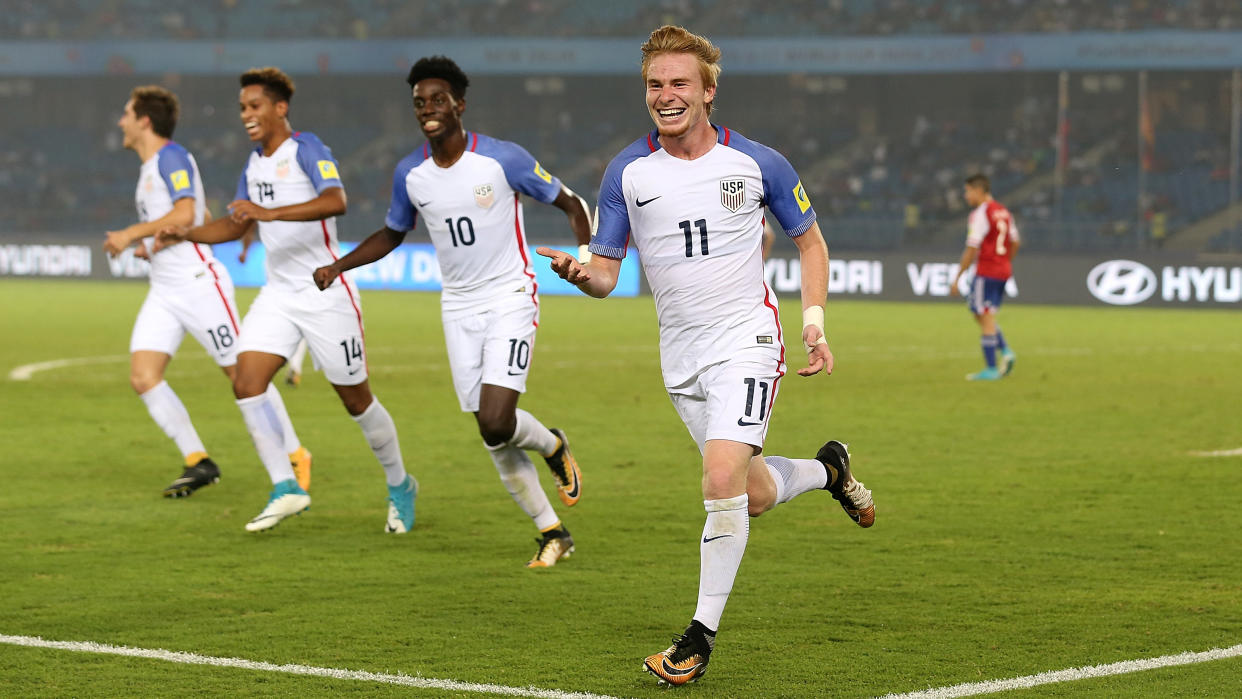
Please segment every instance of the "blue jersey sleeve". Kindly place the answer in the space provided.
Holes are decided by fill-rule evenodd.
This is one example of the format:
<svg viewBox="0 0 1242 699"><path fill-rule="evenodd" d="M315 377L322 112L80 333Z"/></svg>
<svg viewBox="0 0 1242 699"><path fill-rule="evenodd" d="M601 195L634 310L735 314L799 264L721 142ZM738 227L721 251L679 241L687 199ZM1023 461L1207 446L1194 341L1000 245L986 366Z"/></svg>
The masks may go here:
<svg viewBox="0 0 1242 699"><path fill-rule="evenodd" d="M733 131L730 145L752 157L760 167L764 189L764 202L790 239L806 232L816 220L816 214L795 170L783 155L771 148L745 138Z"/></svg>
<svg viewBox="0 0 1242 699"><path fill-rule="evenodd" d="M239 178L234 198L236 200L250 200L248 189L248 180L244 169Z"/></svg>
<svg viewBox="0 0 1242 699"><path fill-rule="evenodd" d="M160 149L158 156L158 169L161 177L169 193L171 201L175 202L183 198L193 198L195 194L195 172L187 151L177 144L170 142Z"/></svg>
<svg viewBox="0 0 1242 699"><path fill-rule="evenodd" d="M343 188L337 161L333 157L331 151L314 133L300 132L293 137L298 143L296 159L300 167L310 178L318 194L322 194L324 190L331 188Z"/></svg>
<svg viewBox="0 0 1242 699"><path fill-rule="evenodd" d="M562 188L561 182L545 170L532 155L519 145L514 143L495 139L478 134L479 142L475 152L495 159L501 165L508 183L514 190L528 195L541 202L550 204L555 200Z"/></svg>
<svg viewBox="0 0 1242 699"><path fill-rule="evenodd" d="M598 200L597 231L589 248L591 253L614 258L624 258L626 254L631 228L623 186L623 175L626 168L633 161L654 152L651 137L645 137L634 142L613 159L606 170L601 185Z"/></svg>
<svg viewBox="0 0 1242 699"><path fill-rule="evenodd" d="M385 226L390 229L404 233L413 229L417 221L417 212L409 196L405 180L411 169L424 159L419 151L415 151L401 160L394 170L390 205L385 218Z"/></svg>

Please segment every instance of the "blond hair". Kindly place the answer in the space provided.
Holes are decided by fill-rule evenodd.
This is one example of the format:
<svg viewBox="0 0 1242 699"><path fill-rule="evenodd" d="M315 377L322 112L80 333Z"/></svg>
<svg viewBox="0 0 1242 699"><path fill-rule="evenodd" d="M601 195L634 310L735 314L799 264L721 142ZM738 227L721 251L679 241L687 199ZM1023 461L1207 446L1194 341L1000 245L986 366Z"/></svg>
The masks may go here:
<svg viewBox="0 0 1242 699"><path fill-rule="evenodd" d="M652 32L649 38L642 46L642 74L644 81L647 80L650 63L658 55L669 53L693 54L698 60L702 80L706 89L716 87L721 70L720 62L721 50L705 37L693 33L682 27L671 25L665 25ZM709 115L713 105L709 101L706 106Z"/></svg>

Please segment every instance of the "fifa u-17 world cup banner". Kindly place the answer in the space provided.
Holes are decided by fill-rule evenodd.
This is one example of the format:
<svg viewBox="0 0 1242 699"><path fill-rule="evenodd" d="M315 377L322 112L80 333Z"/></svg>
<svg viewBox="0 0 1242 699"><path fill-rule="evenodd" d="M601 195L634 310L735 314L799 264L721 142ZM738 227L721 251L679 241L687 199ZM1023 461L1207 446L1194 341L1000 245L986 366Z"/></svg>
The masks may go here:
<svg viewBox="0 0 1242 699"><path fill-rule="evenodd" d="M99 245L49 242L2 242L0 246L0 277L123 278L147 278L150 264L134 256L132 247L115 258L107 256ZM417 291L441 291L441 276L433 245L426 243L406 243L399 246L382 259L346 273L360 288ZM240 241L213 245L214 256L227 268L236 287L258 287L265 282L265 251L259 242L251 246L244 264L239 261ZM527 250L540 295L581 295L580 291L557 276L550 268L550 260L535 254L533 245ZM640 293L640 264L635 253L630 251L620 270L617 286L612 295L633 297ZM341 242L342 253L352 250L358 243ZM577 247L549 246L576 255Z"/></svg>

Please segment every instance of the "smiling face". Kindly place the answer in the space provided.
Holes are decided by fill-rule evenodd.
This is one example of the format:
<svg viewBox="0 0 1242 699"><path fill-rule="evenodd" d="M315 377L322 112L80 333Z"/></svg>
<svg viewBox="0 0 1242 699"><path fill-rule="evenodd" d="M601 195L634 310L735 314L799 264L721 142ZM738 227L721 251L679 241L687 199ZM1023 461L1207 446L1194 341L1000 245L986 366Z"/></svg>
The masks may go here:
<svg viewBox="0 0 1242 699"><path fill-rule="evenodd" d="M713 101L716 90L715 86L705 87L698 59L691 53L664 53L651 58L646 75L646 101L650 115L662 137L679 138L703 129L710 129L707 105Z"/></svg>
<svg viewBox="0 0 1242 699"><path fill-rule="evenodd" d="M465 100L454 97L449 82L439 78L428 78L419 81L412 90L414 111L424 135L430 140L439 140L449 135L462 132L461 116L465 108Z"/></svg>
<svg viewBox="0 0 1242 699"><path fill-rule="evenodd" d="M239 99L241 121L251 142L264 142L275 135L283 132L288 111L288 101L275 101L264 89L261 85L249 85L241 89Z"/></svg>
<svg viewBox="0 0 1242 699"><path fill-rule="evenodd" d="M137 116L134 110L134 103L132 99L126 102L122 115L117 123L123 134L123 139L122 143L125 148L135 149L144 130L150 128L149 119L141 118Z"/></svg>

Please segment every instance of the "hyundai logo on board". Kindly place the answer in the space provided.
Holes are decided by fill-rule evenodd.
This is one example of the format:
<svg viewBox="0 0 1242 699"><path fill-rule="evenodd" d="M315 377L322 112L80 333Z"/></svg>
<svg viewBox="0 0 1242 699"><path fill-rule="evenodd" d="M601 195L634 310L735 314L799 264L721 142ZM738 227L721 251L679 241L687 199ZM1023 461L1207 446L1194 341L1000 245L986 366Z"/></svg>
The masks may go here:
<svg viewBox="0 0 1242 699"><path fill-rule="evenodd" d="M1097 265L1087 274L1087 286L1092 295L1103 302L1115 305L1132 305L1141 303L1151 297L1157 291L1157 277L1151 269L1140 263L1129 260L1110 260Z"/></svg>

